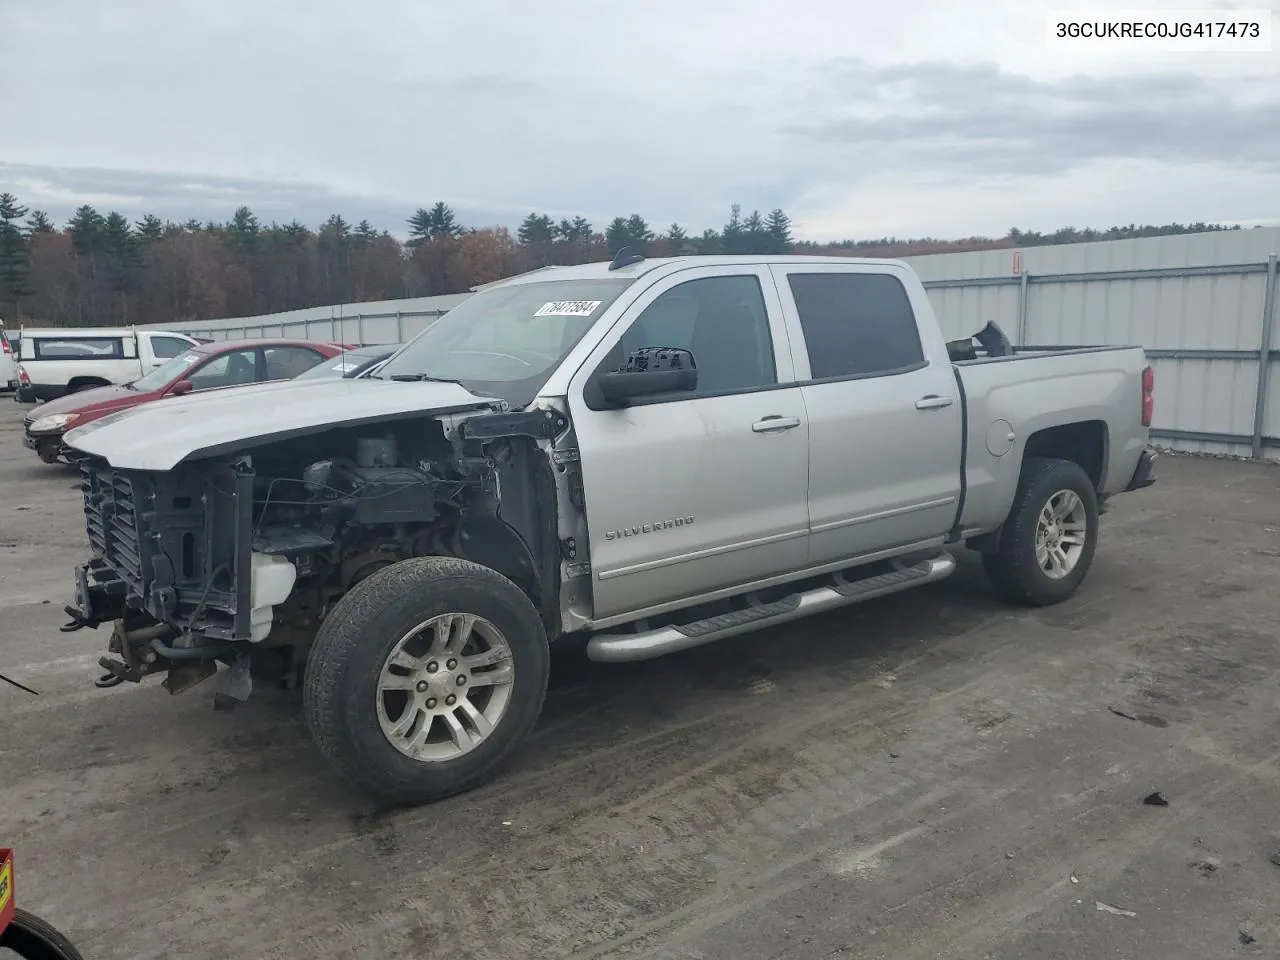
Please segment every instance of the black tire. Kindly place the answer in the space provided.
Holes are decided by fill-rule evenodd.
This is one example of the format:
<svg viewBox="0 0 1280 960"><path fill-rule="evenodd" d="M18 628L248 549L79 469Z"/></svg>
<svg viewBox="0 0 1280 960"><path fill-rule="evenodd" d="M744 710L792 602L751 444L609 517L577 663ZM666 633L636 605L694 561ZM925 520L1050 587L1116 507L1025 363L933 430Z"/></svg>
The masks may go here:
<svg viewBox="0 0 1280 960"><path fill-rule="evenodd" d="M1031 458L1024 465L1011 510L1001 530L997 552L983 554L984 569L995 591L1007 601L1029 606L1046 606L1062 602L1074 594L1086 576L1095 552L1099 533L1099 519L1097 493L1088 475L1077 463L1059 459ZM1052 497L1060 490L1070 490L1079 497L1084 507L1087 524L1083 548L1075 565L1065 577L1053 580L1041 567L1036 558L1037 523L1040 513Z"/></svg>
<svg viewBox="0 0 1280 960"><path fill-rule="evenodd" d="M349 592L326 618L308 655L304 680L304 708L311 733L322 754L344 777L386 803L399 806L428 803L472 789L492 779L533 728L543 707L549 675L549 645L542 621L532 602L514 583L490 569L471 562L448 558L429 557L399 562L370 575ZM470 751L452 759L430 762L415 760L396 749L382 732L377 713L379 673L398 641L416 625L446 613L466 613L484 618L501 632L511 652L513 686L507 708L487 737Z"/></svg>
<svg viewBox="0 0 1280 960"><path fill-rule="evenodd" d="M26 960L84 960L75 946L61 933L51 925L21 908L16 908L13 920L0 937L0 950L11 950Z"/></svg>

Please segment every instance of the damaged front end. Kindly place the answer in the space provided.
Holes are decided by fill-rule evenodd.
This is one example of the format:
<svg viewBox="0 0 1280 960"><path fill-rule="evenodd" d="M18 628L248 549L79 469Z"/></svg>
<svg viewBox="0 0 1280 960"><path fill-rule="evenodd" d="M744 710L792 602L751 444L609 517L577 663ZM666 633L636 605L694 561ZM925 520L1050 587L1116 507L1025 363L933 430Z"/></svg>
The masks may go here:
<svg viewBox="0 0 1280 960"><path fill-rule="evenodd" d="M336 602L360 581L387 565L421 556L454 556L482 563L510 578L535 601L552 636L559 627L560 544L557 536L556 483L547 453L551 440L569 426L558 410L406 418L262 442L216 457L181 462L169 470L119 469L100 456L73 452L83 482L85 521L93 558L76 569L76 598L66 630L112 625L107 655L99 661L106 672L98 686L110 686L163 672L165 688L175 694L219 674L214 707L227 708L249 697L254 680L296 686L315 633Z"/></svg>

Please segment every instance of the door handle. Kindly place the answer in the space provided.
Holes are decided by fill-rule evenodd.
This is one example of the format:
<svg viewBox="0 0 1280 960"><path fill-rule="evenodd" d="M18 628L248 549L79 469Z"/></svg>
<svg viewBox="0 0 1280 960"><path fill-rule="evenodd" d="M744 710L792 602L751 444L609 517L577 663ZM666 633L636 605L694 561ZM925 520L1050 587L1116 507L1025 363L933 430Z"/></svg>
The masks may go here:
<svg viewBox="0 0 1280 960"><path fill-rule="evenodd" d="M777 432L794 428L799 426L801 422L798 417L783 417L779 415L772 415L754 423L752 427L753 432L762 433Z"/></svg>
<svg viewBox="0 0 1280 960"><path fill-rule="evenodd" d="M921 410L931 410L944 408L953 404L954 398L947 396L929 395L915 402L916 409Z"/></svg>

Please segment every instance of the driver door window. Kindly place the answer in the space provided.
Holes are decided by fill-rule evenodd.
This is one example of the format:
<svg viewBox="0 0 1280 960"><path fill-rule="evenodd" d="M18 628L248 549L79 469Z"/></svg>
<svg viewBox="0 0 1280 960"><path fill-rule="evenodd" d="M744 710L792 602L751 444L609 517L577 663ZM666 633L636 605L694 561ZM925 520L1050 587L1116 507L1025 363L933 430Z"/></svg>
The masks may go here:
<svg viewBox="0 0 1280 960"><path fill-rule="evenodd" d="M654 398L646 401L685 399L760 389L777 383L777 372L768 312L759 279L753 275L707 277L686 281L659 295L633 322L603 365L601 371L621 369L631 351L647 347L677 347L692 351L698 374L697 392Z"/></svg>
<svg viewBox="0 0 1280 960"><path fill-rule="evenodd" d="M254 383L257 379L257 349L245 349L220 355L212 359L194 371L186 378L192 382L193 391L205 390Z"/></svg>

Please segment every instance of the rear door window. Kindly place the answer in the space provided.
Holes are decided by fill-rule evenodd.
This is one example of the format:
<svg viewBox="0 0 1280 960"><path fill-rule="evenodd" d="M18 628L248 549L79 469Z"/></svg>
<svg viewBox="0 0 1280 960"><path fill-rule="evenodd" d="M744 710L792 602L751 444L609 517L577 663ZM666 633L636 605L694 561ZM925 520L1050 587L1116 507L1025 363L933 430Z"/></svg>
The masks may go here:
<svg viewBox="0 0 1280 960"><path fill-rule="evenodd" d="M297 346L280 346L265 349L265 379L269 381L293 378L307 371L325 359L324 355L315 350Z"/></svg>
<svg viewBox="0 0 1280 960"><path fill-rule="evenodd" d="M844 272L788 272L787 279L797 310L814 380L853 378L901 373L924 366L925 360L917 324L905 287L897 277L887 274Z"/></svg>

